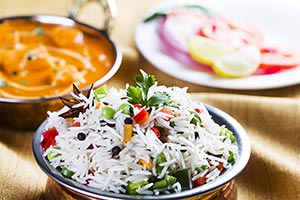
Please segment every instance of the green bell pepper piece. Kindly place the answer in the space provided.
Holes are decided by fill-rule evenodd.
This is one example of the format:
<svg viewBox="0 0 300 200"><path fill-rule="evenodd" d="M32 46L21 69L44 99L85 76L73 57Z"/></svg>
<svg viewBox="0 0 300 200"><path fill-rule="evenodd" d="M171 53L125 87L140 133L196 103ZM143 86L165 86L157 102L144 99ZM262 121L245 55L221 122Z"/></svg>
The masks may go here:
<svg viewBox="0 0 300 200"><path fill-rule="evenodd" d="M63 167L61 171L61 173L64 177L68 178L72 178L71 177L74 173L74 172L65 167Z"/></svg>
<svg viewBox="0 0 300 200"><path fill-rule="evenodd" d="M174 176L178 179L177 180L181 185L182 189L190 189L190 181L189 174L187 169L181 169L176 171Z"/></svg>
<svg viewBox="0 0 300 200"><path fill-rule="evenodd" d="M148 184L148 181L144 181L140 182L136 182L138 183L132 182L128 183L127 187L126 188L128 194L133 195L137 195L138 193L137 194L136 189L138 189L142 187L147 184Z"/></svg>

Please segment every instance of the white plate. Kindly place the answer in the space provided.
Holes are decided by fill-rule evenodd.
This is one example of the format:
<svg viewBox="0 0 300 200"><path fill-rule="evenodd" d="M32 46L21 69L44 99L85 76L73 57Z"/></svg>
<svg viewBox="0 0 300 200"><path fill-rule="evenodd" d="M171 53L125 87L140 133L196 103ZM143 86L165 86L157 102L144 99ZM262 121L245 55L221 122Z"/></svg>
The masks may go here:
<svg viewBox="0 0 300 200"><path fill-rule="evenodd" d="M265 38L265 45L271 44L276 46L280 46L293 49L300 51L300 2L297 0L246 0L242 1L238 0L201 0L197 1L179 0L169 0L163 2L155 7L148 11L146 16L155 11L167 9L176 4L191 2L192 4L196 3L215 11L221 15L228 18L234 19L253 26L261 30ZM147 23L141 22L136 26L135 38L136 44L141 53L149 62L160 70L172 76L185 81L201 85L212 87L230 89L245 89L250 90L276 88L293 85L300 83L300 69L299 67L286 71L269 75L254 75L243 78L228 79L220 77L211 73L187 67L160 51L160 42L156 33L157 21L154 20Z"/></svg>

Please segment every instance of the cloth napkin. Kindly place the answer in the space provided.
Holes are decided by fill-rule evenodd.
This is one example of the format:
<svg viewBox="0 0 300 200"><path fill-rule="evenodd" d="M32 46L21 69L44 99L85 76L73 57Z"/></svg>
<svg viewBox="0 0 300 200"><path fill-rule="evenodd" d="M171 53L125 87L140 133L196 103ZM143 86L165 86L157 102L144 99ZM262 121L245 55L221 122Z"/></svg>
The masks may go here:
<svg viewBox="0 0 300 200"><path fill-rule="evenodd" d="M276 89L247 91L210 88L181 81L162 72L153 66L141 56L135 46L134 39L134 29L146 10L162 1L159 0L140 1L136 0L118 0L119 15L112 37L121 47L124 55L122 64L116 75L106 83L109 87L123 88L127 82L133 84L133 76L137 74L142 67L147 73L156 75L159 84L170 86L175 85L181 87L188 87L194 99L214 106L226 112L236 119L246 130L251 141L252 153L248 164L245 169L237 178L238 199L246 200L287 199L300 199L300 98L300 85ZM37 165L32 153L31 144L34 130L26 132L11 130L1 127L0 132L0 199L14 200L23 199L27 200L36 199L52 199L45 196L47 177ZM68 6L71 1L59 1L59 6L51 7L53 3L44 1L30 0L25 1L12 0L0 2L0 10L1 16L47 11L40 9L49 7L59 14ZM86 17L91 19L95 18L93 12L89 12Z"/></svg>

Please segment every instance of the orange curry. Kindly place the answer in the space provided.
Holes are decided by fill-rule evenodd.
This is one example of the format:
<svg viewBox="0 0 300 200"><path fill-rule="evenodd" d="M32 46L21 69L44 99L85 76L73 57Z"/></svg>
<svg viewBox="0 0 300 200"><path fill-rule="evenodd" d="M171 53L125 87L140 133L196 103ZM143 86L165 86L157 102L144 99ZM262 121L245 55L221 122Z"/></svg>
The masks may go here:
<svg viewBox="0 0 300 200"><path fill-rule="evenodd" d="M0 23L0 97L11 98L37 98L50 97L65 94L71 91L71 87L73 83L81 89L93 83L103 76L112 68L115 59L115 55L113 47L103 35L94 35L83 32L76 26L72 27L49 24L43 24L35 21L15 20Z"/></svg>

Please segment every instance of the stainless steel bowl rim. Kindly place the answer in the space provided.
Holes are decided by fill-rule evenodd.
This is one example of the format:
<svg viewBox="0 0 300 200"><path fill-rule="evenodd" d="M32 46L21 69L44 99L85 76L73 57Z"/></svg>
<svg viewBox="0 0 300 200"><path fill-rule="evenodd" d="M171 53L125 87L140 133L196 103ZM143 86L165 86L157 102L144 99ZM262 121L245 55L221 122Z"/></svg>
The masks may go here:
<svg viewBox="0 0 300 200"><path fill-rule="evenodd" d="M72 180L64 178L59 171L50 166L42 155L42 149L40 144L41 140L41 135L47 122L47 119L42 123L36 131L32 143L32 147L35 158L38 164L43 171L52 179L59 184L69 189L70 190L89 197L100 199L141 199L150 200L157 199L161 200L166 199L179 199L190 198L196 195L200 195L208 193L218 189L235 178L246 166L249 160L251 152L250 140L246 132L242 126L232 117L228 114L221 110L215 107L205 104L205 105L215 122L219 124L225 124L228 129L232 131L237 139L237 141L239 148L239 157L236 161L232 168L227 170L220 176L216 179L211 182L199 187L177 193L167 195L151 196L134 196L123 194L117 194L110 192L104 192L98 189L88 187Z"/></svg>

